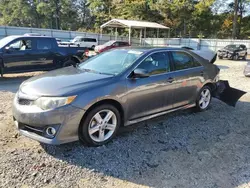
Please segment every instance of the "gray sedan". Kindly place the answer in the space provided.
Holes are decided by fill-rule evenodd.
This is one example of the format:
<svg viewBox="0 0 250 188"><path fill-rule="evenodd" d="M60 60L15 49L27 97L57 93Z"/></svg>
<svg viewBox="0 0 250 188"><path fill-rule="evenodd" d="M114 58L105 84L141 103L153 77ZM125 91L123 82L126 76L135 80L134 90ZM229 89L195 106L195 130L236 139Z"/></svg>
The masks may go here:
<svg viewBox="0 0 250 188"><path fill-rule="evenodd" d="M15 123L21 134L41 142L49 144L60 144L79 140L88 145L97 146L104 144L111 140L115 136L120 126L126 126L168 113L174 111L193 107L198 111L203 111L208 108L212 97L212 93L218 80L219 69L209 61L188 50L180 48L122 48L103 53L84 62L75 67L69 67L49 72L39 76L34 77L24 82L16 94L13 105L13 114Z"/></svg>

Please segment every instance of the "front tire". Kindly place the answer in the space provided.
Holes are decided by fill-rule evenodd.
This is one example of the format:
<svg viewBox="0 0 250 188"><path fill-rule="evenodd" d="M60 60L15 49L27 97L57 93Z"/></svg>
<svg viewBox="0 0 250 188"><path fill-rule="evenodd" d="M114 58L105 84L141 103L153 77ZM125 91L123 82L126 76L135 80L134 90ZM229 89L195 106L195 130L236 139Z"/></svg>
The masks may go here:
<svg viewBox="0 0 250 188"><path fill-rule="evenodd" d="M96 107L89 112L79 127L79 138L82 143L87 145L90 146L100 146L105 144L112 140L113 138L116 134L121 124L121 117L119 111L113 105L105 104Z"/></svg>
<svg viewBox="0 0 250 188"><path fill-rule="evenodd" d="M247 59L247 52L243 57L242 59L245 60Z"/></svg>
<svg viewBox="0 0 250 188"><path fill-rule="evenodd" d="M200 112L207 110L209 108L211 101L212 98L211 89L209 86L204 86L200 91L198 96L196 100L196 110Z"/></svg>

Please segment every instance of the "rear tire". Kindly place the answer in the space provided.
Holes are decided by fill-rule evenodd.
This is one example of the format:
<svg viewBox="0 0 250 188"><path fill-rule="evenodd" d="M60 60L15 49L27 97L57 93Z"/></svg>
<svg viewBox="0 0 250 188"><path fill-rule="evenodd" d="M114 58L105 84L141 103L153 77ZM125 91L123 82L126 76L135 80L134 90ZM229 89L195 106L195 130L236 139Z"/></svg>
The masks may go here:
<svg viewBox="0 0 250 188"><path fill-rule="evenodd" d="M207 110L209 107L211 102L212 96L211 88L208 86L204 86L200 91L196 100L196 111L201 112Z"/></svg>
<svg viewBox="0 0 250 188"><path fill-rule="evenodd" d="M99 106L98 106L91 110L83 120L80 125L79 127L78 136L79 134L79 139L84 145L91 146L100 146L105 144L112 140L113 138L116 134L121 124L121 116L118 110L112 105L108 104L104 104Z"/></svg>
<svg viewBox="0 0 250 188"><path fill-rule="evenodd" d="M77 64L74 60L70 59L68 60L63 63L63 67L74 66Z"/></svg>

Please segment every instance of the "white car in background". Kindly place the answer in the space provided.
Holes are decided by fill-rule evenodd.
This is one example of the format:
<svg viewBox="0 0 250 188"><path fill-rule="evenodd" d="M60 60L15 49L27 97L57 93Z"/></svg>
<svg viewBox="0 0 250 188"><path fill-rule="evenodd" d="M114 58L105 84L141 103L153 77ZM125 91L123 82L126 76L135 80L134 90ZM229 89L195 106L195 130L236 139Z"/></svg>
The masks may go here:
<svg viewBox="0 0 250 188"><path fill-rule="evenodd" d="M96 38L89 37L77 36L72 40L73 43L79 47L85 47L94 49L96 45L97 47L98 43L98 42Z"/></svg>

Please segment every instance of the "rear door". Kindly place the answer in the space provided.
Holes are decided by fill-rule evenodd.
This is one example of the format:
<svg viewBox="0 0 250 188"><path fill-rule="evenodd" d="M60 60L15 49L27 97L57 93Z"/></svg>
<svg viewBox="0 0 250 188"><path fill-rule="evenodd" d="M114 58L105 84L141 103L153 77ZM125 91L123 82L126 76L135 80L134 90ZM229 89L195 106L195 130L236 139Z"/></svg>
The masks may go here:
<svg viewBox="0 0 250 188"><path fill-rule="evenodd" d="M174 64L175 80L175 87L176 85L175 93L173 98L174 102L173 107L178 107L183 106L188 104L192 104L195 102L197 95L205 80L203 76L204 74L204 67L193 57L187 52L183 51L172 51L171 53L171 57Z"/></svg>
<svg viewBox="0 0 250 188"><path fill-rule="evenodd" d="M35 55L35 59L33 63L33 67L34 66L37 68L45 69L49 69L55 66L54 63L54 53L55 47L53 46L53 42L51 38L46 38L38 37L40 38L36 38L36 49L34 55Z"/></svg>
<svg viewBox="0 0 250 188"><path fill-rule="evenodd" d="M171 72L171 67L169 58L167 52L155 52L144 59L137 67L139 69L143 69L147 71L150 77L142 78L128 78L127 83L128 90L128 94L127 98L129 103L128 118L131 120L139 118L164 111L165 110L172 108L173 100L173 95L175 87L174 79L174 73Z"/></svg>

